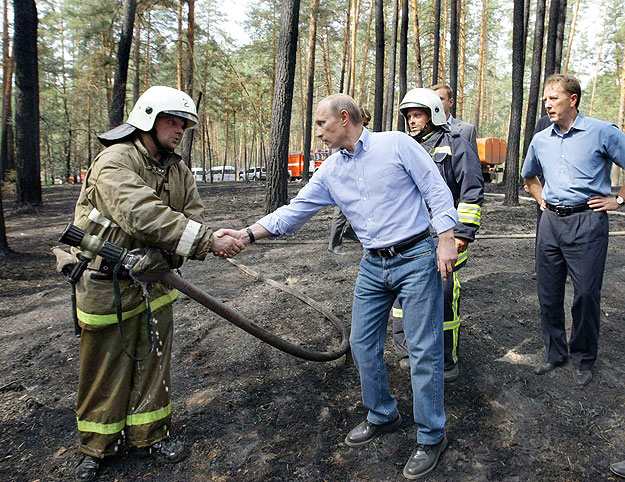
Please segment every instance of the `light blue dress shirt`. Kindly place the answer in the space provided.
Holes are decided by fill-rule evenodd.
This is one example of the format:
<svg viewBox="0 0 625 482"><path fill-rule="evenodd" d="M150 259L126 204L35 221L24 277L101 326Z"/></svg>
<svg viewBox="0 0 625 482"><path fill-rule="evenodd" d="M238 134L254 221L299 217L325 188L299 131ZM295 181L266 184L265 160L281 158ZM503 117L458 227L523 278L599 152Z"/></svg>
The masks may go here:
<svg viewBox="0 0 625 482"><path fill-rule="evenodd" d="M274 235L290 235L296 231L318 211L327 205L338 205L351 224L363 246L369 249L388 247L428 229L430 222L438 233L453 229L458 219L451 194L432 159L422 147L406 134L399 132L371 133L365 127L355 146L354 155L343 149L327 158L309 182L288 205L281 207L257 222ZM426 205L426 201L431 210L431 219Z"/></svg>
<svg viewBox="0 0 625 482"><path fill-rule="evenodd" d="M605 196L611 194L611 182L610 175L612 162L625 168L625 134L613 124L588 117L578 113L573 125L566 134L563 134L557 124L553 124L535 135L529 147L521 172L521 177L528 178L543 174L545 179L542 196L548 204L573 206L587 202L590 197L598 195Z"/></svg>

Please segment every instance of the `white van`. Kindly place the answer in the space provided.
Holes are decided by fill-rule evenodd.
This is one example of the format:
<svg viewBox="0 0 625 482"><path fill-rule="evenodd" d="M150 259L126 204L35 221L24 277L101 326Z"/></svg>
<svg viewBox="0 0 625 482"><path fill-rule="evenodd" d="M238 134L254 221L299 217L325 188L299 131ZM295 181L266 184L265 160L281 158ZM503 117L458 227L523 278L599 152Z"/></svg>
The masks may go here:
<svg viewBox="0 0 625 482"><path fill-rule="evenodd" d="M216 166L210 169L210 173L207 173L207 181L210 181L210 177L212 174L212 180L216 182L225 181L236 181L236 171L234 167L225 165L226 166Z"/></svg>
<svg viewBox="0 0 625 482"><path fill-rule="evenodd" d="M200 182L203 181L203 174L206 173L206 181L210 181L209 176L209 172L200 167L195 167L191 169L191 171L196 182Z"/></svg>

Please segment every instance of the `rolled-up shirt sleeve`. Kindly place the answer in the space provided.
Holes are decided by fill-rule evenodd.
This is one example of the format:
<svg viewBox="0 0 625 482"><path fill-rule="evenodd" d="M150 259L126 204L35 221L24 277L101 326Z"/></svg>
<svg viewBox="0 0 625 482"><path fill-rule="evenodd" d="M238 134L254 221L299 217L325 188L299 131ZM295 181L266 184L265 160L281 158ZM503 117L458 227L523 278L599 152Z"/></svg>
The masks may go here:
<svg viewBox="0 0 625 482"><path fill-rule="evenodd" d="M537 159L534 143L533 141L529 146L527 154L522 167L521 174L522 178L531 178L542 174L542 170L538 158Z"/></svg>

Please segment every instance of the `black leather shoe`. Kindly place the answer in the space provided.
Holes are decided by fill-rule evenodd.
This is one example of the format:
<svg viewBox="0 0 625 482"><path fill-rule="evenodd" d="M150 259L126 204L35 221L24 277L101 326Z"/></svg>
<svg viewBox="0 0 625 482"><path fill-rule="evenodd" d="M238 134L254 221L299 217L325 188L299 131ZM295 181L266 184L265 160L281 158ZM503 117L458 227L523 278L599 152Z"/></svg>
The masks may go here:
<svg viewBox="0 0 625 482"><path fill-rule="evenodd" d="M566 364L566 361L560 363L542 362L537 365L534 370L534 374L541 375L552 371L556 368L562 366Z"/></svg>
<svg viewBox="0 0 625 482"><path fill-rule="evenodd" d="M401 416L398 415L396 419L387 423L379 425L373 424L366 420L350 431L345 439L345 443L349 446L354 447L364 445L380 435L391 432L398 428L401 424Z"/></svg>
<svg viewBox="0 0 625 482"><path fill-rule="evenodd" d="M577 384L581 386L584 386L591 382L593 376L591 370L584 370L576 369L575 372L575 379Z"/></svg>
<svg viewBox="0 0 625 482"><path fill-rule="evenodd" d="M617 476L625 478L625 461L620 461L622 462L615 463L610 465L610 470Z"/></svg>
<svg viewBox="0 0 625 482"><path fill-rule="evenodd" d="M167 438L148 447L136 448L132 450L133 455L144 456L150 456L153 458L162 462L171 463L175 463L180 461L187 457L188 454L183 444L179 442Z"/></svg>
<svg viewBox="0 0 625 482"><path fill-rule="evenodd" d="M459 374L459 368L457 362L452 368L444 370L444 381L447 382L452 382L456 380L458 378Z"/></svg>
<svg viewBox="0 0 625 482"><path fill-rule="evenodd" d="M97 473L100 463L100 459L85 454L81 454L81 457L75 469L75 481L81 482L92 481L96 479Z"/></svg>
<svg viewBox="0 0 625 482"><path fill-rule="evenodd" d="M434 469L439 459L441 454L447 446L447 437L445 436L438 444L432 445L427 445L419 444L408 460L403 470L403 475L408 479L415 479L420 478Z"/></svg>

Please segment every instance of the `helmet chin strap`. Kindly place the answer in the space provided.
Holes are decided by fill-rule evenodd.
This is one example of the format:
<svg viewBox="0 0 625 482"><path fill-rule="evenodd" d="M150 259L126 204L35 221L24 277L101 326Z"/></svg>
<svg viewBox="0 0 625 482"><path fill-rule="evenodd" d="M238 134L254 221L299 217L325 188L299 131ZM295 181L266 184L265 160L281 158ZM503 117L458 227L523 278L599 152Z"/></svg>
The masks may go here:
<svg viewBox="0 0 625 482"><path fill-rule="evenodd" d="M425 132L431 124L433 126L431 119L418 131L419 132L413 133L411 131L410 135L420 142L425 134Z"/></svg>
<svg viewBox="0 0 625 482"><path fill-rule="evenodd" d="M156 129L154 126L149 132L158 152L159 152L166 155L170 155L174 153L174 150L165 147L159 142L157 136Z"/></svg>

